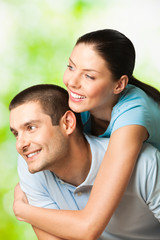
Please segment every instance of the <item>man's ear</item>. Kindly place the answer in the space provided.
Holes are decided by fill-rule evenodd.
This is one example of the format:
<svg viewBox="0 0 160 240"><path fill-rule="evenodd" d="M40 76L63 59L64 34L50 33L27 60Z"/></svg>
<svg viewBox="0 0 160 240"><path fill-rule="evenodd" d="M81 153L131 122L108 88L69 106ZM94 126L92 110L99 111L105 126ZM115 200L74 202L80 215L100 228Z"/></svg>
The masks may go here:
<svg viewBox="0 0 160 240"><path fill-rule="evenodd" d="M115 89L114 87L114 92L112 93L117 94L119 94L124 90L128 83L128 76L126 75L125 75L121 76L121 77L116 84Z"/></svg>
<svg viewBox="0 0 160 240"><path fill-rule="evenodd" d="M76 127L76 118L74 113L70 110L68 110L62 117L60 121L60 123L62 127L66 133L68 135L72 134L74 131Z"/></svg>

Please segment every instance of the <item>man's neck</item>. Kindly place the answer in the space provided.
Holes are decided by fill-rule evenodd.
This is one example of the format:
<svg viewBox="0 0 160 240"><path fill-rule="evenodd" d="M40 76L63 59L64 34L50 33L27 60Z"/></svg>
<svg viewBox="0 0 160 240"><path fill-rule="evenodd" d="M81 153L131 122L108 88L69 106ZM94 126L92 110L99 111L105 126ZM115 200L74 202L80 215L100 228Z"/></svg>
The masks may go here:
<svg viewBox="0 0 160 240"><path fill-rule="evenodd" d="M91 166L92 156L90 146L88 142L85 137L81 136L83 137L74 137L70 140L69 147L69 151L65 159L64 165L62 167L55 170L55 168L53 171L59 178L66 182L75 186L77 186L81 184L86 178L89 172Z"/></svg>

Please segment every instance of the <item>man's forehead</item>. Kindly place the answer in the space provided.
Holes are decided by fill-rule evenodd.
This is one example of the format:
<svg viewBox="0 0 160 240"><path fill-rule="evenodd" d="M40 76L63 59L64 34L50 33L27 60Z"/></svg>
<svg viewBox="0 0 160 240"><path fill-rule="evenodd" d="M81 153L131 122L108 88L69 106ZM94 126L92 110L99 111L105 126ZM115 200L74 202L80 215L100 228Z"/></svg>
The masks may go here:
<svg viewBox="0 0 160 240"><path fill-rule="evenodd" d="M18 105L16 106L18 107L13 108L13 110L17 108L21 108L26 107L24 108L30 107L34 107L41 108L41 105L39 101L30 101L22 103Z"/></svg>
<svg viewBox="0 0 160 240"><path fill-rule="evenodd" d="M10 115L10 122L13 126L16 123L20 125L23 125L27 123L28 122L40 122L40 116L41 114L45 115L44 114L40 105L38 102L28 102L30 103L26 103L22 104L11 110Z"/></svg>
<svg viewBox="0 0 160 240"><path fill-rule="evenodd" d="M19 105L11 110L11 114L14 113L20 114L24 114L26 113L27 115L28 111L31 115L31 113L33 114L38 113L42 113L42 108L39 102L26 102L28 103L24 103Z"/></svg>

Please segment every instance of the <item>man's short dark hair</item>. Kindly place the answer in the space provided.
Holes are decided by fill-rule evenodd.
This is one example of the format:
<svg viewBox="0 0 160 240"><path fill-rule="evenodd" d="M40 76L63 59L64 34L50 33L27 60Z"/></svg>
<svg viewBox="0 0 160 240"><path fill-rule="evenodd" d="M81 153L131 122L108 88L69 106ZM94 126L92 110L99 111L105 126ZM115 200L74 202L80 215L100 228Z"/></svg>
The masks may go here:
<svg viewBox="0 0 160 240"><path fill-rule="evenodd" d="M9 111L25 103L32 102L39 102L42 108L43 112L51 117L52 124L55 125L59 125L60 120L63 115L64 115L66 111L71 110L68 105L68 97L69 99L68 93L65 89L59 86L51 84L41 84L33 86L32 86L22 91L15 96L10 103L9 107ZM80 114L74 112L77 122L77 128L82 131L82 124Z"/></svg>

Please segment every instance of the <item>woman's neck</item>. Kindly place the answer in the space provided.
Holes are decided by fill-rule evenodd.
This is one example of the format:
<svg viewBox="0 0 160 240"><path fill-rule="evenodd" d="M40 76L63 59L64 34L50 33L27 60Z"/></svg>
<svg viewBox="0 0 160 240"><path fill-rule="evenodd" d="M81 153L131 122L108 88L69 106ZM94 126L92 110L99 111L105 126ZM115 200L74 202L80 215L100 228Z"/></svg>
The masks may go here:
<svg viewBox="0 0 160 240"><path fill-rule="evenodd" d="M107 129L110 123L110 121L104 120L99 119L95 117L92 115L91 116L91 132L94 136L98 136L103 134Z"/></svg>
<svg viewBox="0 0 160 240"><path fill-rule="evenodd" d="M90 112L91 114L91 124L92 134L96 136L103 134L107 129L110 123L111 119L112 112L113 108L117 103L119 98L119 96L118 94L110 104L107 104L107 106L108 107L104 106L100 108Z"/></svg>

